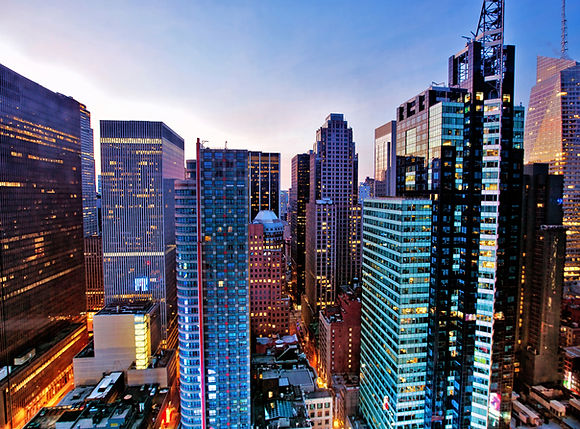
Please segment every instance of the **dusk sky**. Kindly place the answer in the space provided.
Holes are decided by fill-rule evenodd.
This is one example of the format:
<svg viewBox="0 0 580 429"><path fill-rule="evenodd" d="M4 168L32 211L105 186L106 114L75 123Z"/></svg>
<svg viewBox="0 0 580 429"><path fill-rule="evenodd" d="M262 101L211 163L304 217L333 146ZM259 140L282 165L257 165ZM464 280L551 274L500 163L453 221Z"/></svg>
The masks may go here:
<svg viewBox="0 0 580 429"><path fill-rule="evenodd" d="M160 120L186 139L186 158L193 158L196 137L209 141L208 147L222 147L227 139L229 148L282 152L282 188L287 189L290 183L290 160L294 155L312 149L316 132L329 112L344 113L353 130L359 156L359 180L372 175L374 128L394 118L395 107L435 82L447 82L447 58L466 45L461 36L476 30L482 0L445 0L385 1L353 0L282 1L276 0L68 1L5 1L0 16L0 63L52 90L69 95L86 105L92 113L97 164L99 119ZM536 55L560 56L560 0L506 0L506 43L516 45L517 67L515 102L528 103L529 91L535 80ZM568 1L569 53L572 58L580 60L580 1Z"/></svg>

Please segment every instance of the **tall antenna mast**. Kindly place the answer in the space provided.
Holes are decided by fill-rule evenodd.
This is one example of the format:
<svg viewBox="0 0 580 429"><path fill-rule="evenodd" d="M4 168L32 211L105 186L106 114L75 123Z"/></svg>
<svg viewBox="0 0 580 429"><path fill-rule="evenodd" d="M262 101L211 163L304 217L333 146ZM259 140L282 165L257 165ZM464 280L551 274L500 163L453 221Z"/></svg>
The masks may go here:
<svg viewBox="0 0 580 429"><path fill-rule="evenodd" d="M561 58L566 59L568 58L568 32L566 14L566 0L562 0L562 14L561 18L562 20L561 24L562 28L561 41Z"/></svg>

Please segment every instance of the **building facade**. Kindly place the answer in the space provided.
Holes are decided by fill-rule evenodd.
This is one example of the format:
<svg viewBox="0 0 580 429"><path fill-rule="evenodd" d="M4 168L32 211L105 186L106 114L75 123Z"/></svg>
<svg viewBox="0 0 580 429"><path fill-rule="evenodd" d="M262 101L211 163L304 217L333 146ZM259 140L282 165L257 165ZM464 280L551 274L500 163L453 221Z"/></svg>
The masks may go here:
<svg viewBox="0 0 580 429"><path fill-rule="evenodd" d="M360 343L361 321L361 305L360 288L346 288L338 294L336 305L327 307L321 311L319 321L319 340L318 345L319 375L328 386L332 386L332 379L334 375L343 374L358 376L360 369Z"/></svg>
<svg viewBox="0 0 580 429"><path fill-rule="evenodd" d="M539 56L537 60L537 77L536 84L531 91L524 139L526 163L549 163L550 173L564 175L564 192L563 196L564 224L567 228L567 253L565 273L565 282L567 289L571 286L580 286L580 191L580 136L578 132L580 125L580 105L576 102L580 96L580 63L572 60L543 57Z"/></svg>
<svg viewBox="0 0 580 429"><path fill-rule="evenodd" d="M268 337L277 334L286 336L289 332L289 321L290 303L289 298L284 295L286 288L286 261L284 249L284 223L271 211L260 211L249 227L249 266L251 331L254 336Z"/></svg>
<svg viewBox="0 0 580 429"><path fill-rule="evenodd" d="M164 338L169 339L169 333L175 331L176 310L174 202L174 181L184 178L184 140L162 122L122 121L101 121L100 130L102 165L102 189L104 278L105 303L146 299L152 299L160 303L161 316Z"/></svg>
<svg viewBox="0 0 580 429"><path fill-rule="evenodd" d="M273 211L278 216L280 216L280 199L280 153L249 152L250 196L250 213L251 219L254 219L260 211L265 210Z"/></svg>
<svg viewBox="0 0 580 429"><path fill-rule="evenodd" d="M522 226L522 261L521 284L519 298L519 310L517 350L519 359L519 379L530 386L559 381L559 358L560 322L562 301L564 266L566 251L566 232L562 222L563 218L562 207L563 179L562 175L550 175L548 164L533 164L525 166Z"/></svg>
<svg viewBox="0 0 580 429"><path fill-rule="evenodd" d="M391 121L375 129L374 156L374 175L375 180L374 191L374 197L396 196L396 134L396 121Z"/></svg>
<svg viewBox="0 0 580 429"><path fill-rule="evenodd" d="M72 358L87 342L87 331L81 315L85 310L83 239L83 216L81 120L82 105L70 97L55 93L5 67L0 64L0 283L2 291L0 315L0 383L3 394L0 399L0 427L20 428L48 401L58 398L72 378Z"/></svg>
<svg viewBox="0 0 580 429"><path fill-rule="evenodd" d="M248 263L249 188L248 152L241 150L214 150L203 148L198 139L197 148L197 161L187 161L187 179L177 183L176 198L177 283L178 291L180 367L181 425L185 428L227 428L250 429L250 309Z"/></svg>
<svg viewBox="0 0 580 429"><path fill-rule="evenodd" d="M427 377L429 298L431 244L431 200L425 199L384 198L365 201L363 220L363 290L362 303L360 405L360 409L368 424L374 428L419 428L424 426Z"/></svg>
<svg viewBox="0 0 580 429"><path fill-rule="evenodd" d="M314 149L310 156L310 197L307 205L306 266L306 293L303 305L304 322L307 327L317 320L319 310L334 303L338 287L348 284L360 274L361 228L361 208L358 204L358 156L355 151L352 130L342 114L331 113L326 119L322 127L318 129Z"/></svg>
<svg viewBox="0 0 580 429"><path fill-rule="evenodd" d="M310 192L310 153L300 154L293 157L291 170L292 186L289 193L289 220L291 232L291 257L293 280L293 297L295 302L300 302L301 298L305 291L305 264L306 242L306 208L309 200Z"/></svg>
<svg viewBox="0 0 580 429"><path fill-rule="evenodd" d="M488 428L510 427L519 281L521 198L523 175L523 108L513 105L515 48L503 44L504 1L485 1L476 34L459 53L449 59L449 88L432 87L397 108L397 192L403 195L426 195L432 199L432 246L430 299L428 380L434 380L426 386L425 424L429 427Z"/></svg>

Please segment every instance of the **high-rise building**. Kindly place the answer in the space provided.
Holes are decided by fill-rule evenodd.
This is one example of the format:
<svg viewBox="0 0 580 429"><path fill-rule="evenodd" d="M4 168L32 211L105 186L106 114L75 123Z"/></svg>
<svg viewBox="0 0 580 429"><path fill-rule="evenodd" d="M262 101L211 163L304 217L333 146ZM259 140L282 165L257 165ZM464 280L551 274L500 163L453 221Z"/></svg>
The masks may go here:
<svg viewBox="0 0 580 429"><path fill-rule="evenodd" d="M289 298L282 293L286 290L286 265L284 235L284 223L271 211L260 211L249 227L249 264L251 332L255 336L261 336L268 337L276 334L285 335L289 333Z"/></svg>
<svg viewBox="0 0 580 429"><path fill-rule="evenodd" d="M94 235L96 236L84 237L84 244L85 269L86 285L86 300L87 304L86 309L89 314L95 313L101 309L104 305L103 265L102 235Z"/></svg>
<svg viewBox="0 0 580 429"><path fill-rule="evenodd" d="M319 319L319 336L318 347L319 375L328 386L332 385L332 379L334 375L348 375L358 377L360 369L360 342L361 320L361 304L360 287L349 287L341 288L337 298L336 305L327 307L321 311Z"/></svg>
<svg viewBox="0 0 580 429"><path fill-rule="evenodd" d="M164 337L172 348L175 341L172 335L176 318L175 247L174 181L184 178L184 140L162 122L124 121L101 121L100 128L102 167L102 188L104 277L105 303L146 299L152 299L159 302Z"/></svg>
<svg viewBox="0 0 580 429"><path fill-rule="evenodd" d="M80 105L81 133L82 198L83 202L84 246L85 272L86 306L90 330L91 326L92 315L103 307L104 301L103 266L102 233L100 223L95 178L95 166L93 133L90 120L90 113L83 104Z"/></svg>
<svg viewBox="0 0 580 429"><path fill-rule="evenodd" d="M0 64L0 290L0 389L0 428L20 428L45 404L63 394L72 378L72 358L85 346L87 339L86 325L80 314L85 311L83 240L83 203L81 157L82 153L81 112L84 107L74 99L51 91Z"/></svg>
<svg viewBox="0 0 580 429"><path fill-rule="evenodd" d="M249 152L250 196L250 213L251 219L254 219L260 211L265 210L273 211L278 216L280 215L279 206L280 182L280 153Z"/></svg>
<svg viewBox="0 0 580 429"><path fill-rule="evenodd" d="M374 158L374 176L375 180L374 191L374 197L380 197L395 196L396 190L396 121L391 121L375 129Z"/></svg>
<svg viewBox="0 0 580 429"><path fill-rule="evenodd" d="M308 326L317 319L319 310L334 303L338 287L349 283L359 276L360 268L361 232L361 208L358 204L358 156L355 151L352 130L342 114L331 113L327 118L322 127L318 129L314 149L310 156L310 193L306 218L306 290L302 309L304 323Z"/></svg>
<svg viewBox="0 0 580 429"><path fill-rule="evenodd" d="M449 59L449 87L433 87L402 104L397 110L397 193L408 196L429 196L432 201L432 239L428 349L425 426L435 428L504 428L510 425L514 366L519 280L521 200L523 176L523 107L513 106L515 47L503 45L504 0L485 0L476 33L463 50Z"/></svg>
<svg viewBox="0 0 580 429"><path fill-rule="evenodd" d="M281 190L280 193L280 214L279 216L281 220L287 222L288 213L289 197L289 191L287 190Z"/></svg>
<svg viewBox="0 0 580 429"><path fill-rule="evenodd" d="M98 235L97 201L96 192L93 131L91 127L90 114L85 105L80 104L81 154L82 189L84 233L85 237Z"/></svg>
<svg viewBox="0 0 580 429"><path fill-rule="evenodd" d="M203 148L198 140L196 161L187 161L187 179L177 183L176 201L177 284L178 290L181 408L181 425L185 428L235 427L239 429L250 429L250 308L248 266L249 185L248 152L241 150L214 150Z"/></svg>
<svg viewBox="0 0 580 429"><path fill-rule="evenodd" d="M549 175L549 166L545 164L533 164L525 166L522 226L522 268L519 301L518 339L516 349L519 359L519 379L530 386L558 381L560 325L566 238L565 228L562 224L563 216L562 211L563 175Z"/></svg>
<svg viewBox="0 0 580 429"><path fill-rule="evenodd" d="M305 291L305 277L306 209L310 194L310 153L300 154L293 157L292 162L291 176L292 184L289 195L289 220L291 232L291 257L293 281L293 297L295 302L301 302L301 297Z"/></svg>
<svg viewBox="0 0 580 429"><path fill-rule="evenodd" d="M427 381L429 294L431 247L431 201L427 199L386 198L365 200L363 220L363 294L362 301L360 409L371 428L421 428L424 424L426 385Z"/></svg>
<svg viewBox="0 0 580 429"><path fill-rule="evenodd" d="M358 195L358 200L362 206L363 202L364 204L364 200L375 197L374 196L375 182L374 178L366 177L365 181L359 184Z"/></svg>
<svg viewBox="0 0 580 429"><path fill-rule="evenodd" d="M531 91L524 140L526 163L549 163L550 173L564 175L564 191L563 196L564 224L567 228L567 243L565 277L565 287L580 286L580 135L578 131L580 124L580 105L577 101L580 96L580 63L566 59L551 58L539 56L537 60L537 77L536 84Z"/></svg>

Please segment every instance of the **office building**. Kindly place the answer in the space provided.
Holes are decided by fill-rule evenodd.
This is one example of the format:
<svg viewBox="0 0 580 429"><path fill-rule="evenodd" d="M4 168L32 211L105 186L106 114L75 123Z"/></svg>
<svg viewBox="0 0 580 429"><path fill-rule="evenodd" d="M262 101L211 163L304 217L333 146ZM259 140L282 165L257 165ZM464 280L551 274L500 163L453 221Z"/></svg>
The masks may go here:
<svg viewBox="0 0 580 429"><path fill-rule="evenodd" d="M580 286L580 136L578 132L580 121L580 105L577 101L580 96L580 63L566 59L551 58L539 56L537 60L537 77L536 84L531 90L526 123L524 143L526 163L549 163L550 173L563 175L564 179L563 208L564 212L564 225L567 229L567 243L565 277L565 287Z"/></svg>
<svg viewBox="0 0 580 429"><path fill-rule="evenodd" d="M307 327L316 322L319 310L334 303L338 287L349 283L360 275L361 208L358 204L358 156L355 151L352 130L342 114L331 113L326 119L322 127L317 130L315 146L310 156L310 197L307 205L306 226L306 292L302 305L303 320Z"/></svg>
<svg viewBox="0 0 580 429"><path fill-rule="evenodd" d="M374 197L384 197L396 195L396 126L396 121L391 121L375 129L374 158L374 176L375 180L374 191Z"/></svg>
<svg viewBox="0 0 580 429"><path fill-rule="evenodd" d="M105 303L126 302L143 299L152 299L159 302L164 337L172 348L176 341L171 335L175 331L176 309L174 204L174 180L184 178L184 140L162 122L122 121L101 121L100 128L102 166L102 188L104 277Z"/></svg>
<svg viewBox="0 0 580 429"><path fill-rule="evenodd" d="M449 59L449 87L432 87L404 103L397 110L397 194L411 196L426 196L432 200L432 244L427 379L432 381L426 385L425 426L435 428L498 428L509 427L511 416L519 278L521 202L523 174L523 124L524 108L513 105L515 48L503 44L504 1L485 0L476 34L460 52Z"/></svg>
<svg viewBox="0 0 580 429"><path fill-rule="evenodd" d="M429 299L431 244L431 201L427 199L384 198L365 201L363 220L363 251L361 353L360 410L369 425L374 428L423 427L424 422L427 374Z"/></svg>
<svg viewBox="0 0 580 429"><path fill-rule="evenodd" d="M71 98L51 91L0 64L0 283L2 290L0 319L0 387L3 393L0 398L0 427L20 428L45 404L61 395L72 378L72 358L87 342L86 324L80 314L85 311L83 241L83 199L81 169L81 104Z"/></svg>
<svg viewBox="0 0 580 429"><path fill-rule="evenodd" d="M289 191L287 190L281 190L280 193L280 219L285 222L288 222L288 217L289 195Z"/></svg>
<svg viewBox="0 0 580 429"><path fill-rule="evenodd" d="M362 205L366 199L374 197L375 179L367 177L364 182L359 183L358 195L358 199L361 204Z"/></svg>
<svg viewBox="0 0 580 429"><path fill-rule="evenodd" d="M85 271L86 285L86 308L88 314L94 314L104 307L103 264L102 235L97 235L89 237L84 237L84 244Z"/></svg>
<svg viewBox="0 0 580 429"><path fill-rule="evenodd" d="M562 211L563 175L549 175L549 164L533 164L525 166L522 226L522 267L519 300L518 340L516 349L518 353L519 367L518 375L520 380L531 386L539 384L559 381L558 364L559 360L560 321L562 300L566 234L562 222L563 216Z"/></svg>
<svg viewBox="0 0 580 429"><path fill-rule="evenodd" d="M280 216L279 204L280 190L280 153L249 152L250 196L250 213L251 219L254 219L260 211L265 210L273 211L278 216Z"/></svg>
<svg viewBox="0 0 580 429"><path fill-rule="evenodd" d="M227 427L241 429L250 429L250 309L248 265L249 185L248 152L241 150L214 150L202 147L198 139L197 148L197 161L187 161L187 179L178 183L176 191L176 227L180 365L181 425L185 428Z"/></svg>
<svg viewBox="0 0 580 429"><path fill-rule="evenodd" d="M80 104L80 123L81 135L80 139L81 143L81 164L82 186L83 214L84 233L85 237L98 235L97 205L95 174L94 144L93 137L93 131L91 127L90 113L84 105Z"/></svg>
<svg viewBox="0 0 580 429"><path fill-rule="evenodd" d="M358 376L360 369L360 342L361 320L361 304L360 287L343 287L338 295L336 304L325 308L320 312L319 323L319 339L318 344L319 376L328 386L332 386L332 376L342 374L348 374L352 376Z"/></svg>
<svg viewBox="0 0 580 429"><path fill-rule="evenodd" d="M251 331L254 336L288 335L289 331L289 319L290 303L289 298L284 295L286 288L286 261L284 249L284 223L271 211L260 211L249 227L249 266Z"/></svg>
<svg viewBox="0 0 580 429"><path fill-rule="evenodd" d="M291 173L292 183L289 195L289 220L291 232L291 257L293 281L293 297L295 302L300 303L301 297L305 291L305 280L306 226L306 207L309 200L310 190L310 153L300 154L293 156Z"/></svg>

